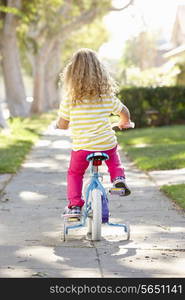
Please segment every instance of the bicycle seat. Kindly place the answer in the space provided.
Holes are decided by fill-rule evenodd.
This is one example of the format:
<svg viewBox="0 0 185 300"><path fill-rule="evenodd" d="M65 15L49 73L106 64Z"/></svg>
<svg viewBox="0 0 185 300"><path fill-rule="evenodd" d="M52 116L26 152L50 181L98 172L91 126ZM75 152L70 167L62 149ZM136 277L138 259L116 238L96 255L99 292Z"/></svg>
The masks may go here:
<svg viewBox="0 0 185 300"><path fill-rule="evenodd" d="M103 152L95 152L93 153L92 153L88 155L87 154L86 160L91 161L91 160L95 161L93 160L98 160L102 161L104 160L108 160L109 158L108 154L107 154Z"/></svg>

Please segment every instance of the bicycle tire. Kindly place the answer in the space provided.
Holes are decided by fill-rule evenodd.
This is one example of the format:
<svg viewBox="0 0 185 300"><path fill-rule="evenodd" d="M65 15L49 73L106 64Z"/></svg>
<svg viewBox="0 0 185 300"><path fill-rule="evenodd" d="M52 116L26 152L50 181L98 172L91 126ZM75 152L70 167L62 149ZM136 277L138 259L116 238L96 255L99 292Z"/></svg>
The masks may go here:
<svg viewBox="0 0 185 300"><path fill-rule="evenodd" d="M101 240L101 233L102 215L102 206L101 195L101 191L97 189L94 189L92 192L92 239L93 241L97 241Z"/></svg>

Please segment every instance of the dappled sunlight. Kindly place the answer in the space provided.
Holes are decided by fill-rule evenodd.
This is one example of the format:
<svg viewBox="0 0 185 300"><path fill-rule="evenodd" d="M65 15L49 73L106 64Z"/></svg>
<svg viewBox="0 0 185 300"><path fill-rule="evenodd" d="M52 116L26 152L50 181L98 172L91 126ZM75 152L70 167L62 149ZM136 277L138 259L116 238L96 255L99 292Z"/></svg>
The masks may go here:
<svg viewBox="0 0 185 300"><path fill-rule="evenodd" d="M114 223L119 224L130 224L131 230L131 239L134 239L135 243L138 240L144 240L146 236L151 238L152 240L152 235L157 235L160 237L161 233L165 233L164 232L168 234L168 238L172 237L172 234L170 237L170 232L176 232L181 233L183 228L181 227L176 227L174 231L170 226L164 226L160 225L160 222L153 223L152 225L147 224L147 229L146 227L146 223L144 219L143 220L143 225L141 220L137 222L139 223L135 224L132 221L130 222L122 217L123 218L111 218L110 222ZM107 226L102 228L103 236L109 239L110 237L111 241L117 241L121 239L126 241L127 235L122 227L114 227L106 225Z"/></svg>
<svg viewBox="0 0 185 300"><path fill-rule="evenodd" d="M33 168L35 169L40 168L38 169L42 168L51 167L49 168L55 169L55 167L53 165L53 161L50 162L51 164L49 167L48 162L28 162L24 163L24 167Z"/></svg>
<svg viewBox="0 0 185 300"><path fill-rule="evenodd" d="M184 139L183 140L184 132L184 126L182 125L176 125L172 126L165 126L153 128L137 128L132 131L124 132L117 132L117 134L120 140L125 140L125 144L130 145L142 144L153 145L165 145L170 144L168 145L174 144L183 143Z"/></svg>
<svg viewBox="0 0 185 300"><path fill-rule="evenodd" d="M32 273L33 273L32 270L27 270L29 269L25 270L26 269L19 267L18 269L16 265L12 265L7 268L1 268L0 273L0 277L5 278L18 278L31 277Z"/></svg>
<svg viewBox="0 0 185 300"><path fill-rule="evenodd" d="M47 173L53 171L58 171L59 169L59 167L63 170L68 167L68 160L66 159L64 159L64 163L61 159L56 158L55 154L53 157L53 159L48 159L46 158L42 159L42 162L27 162L22 165L26 168L35 169L36 172L45 172Z"/></svg>
<svg viewBox="0 0 185 300"><path fill-rule="evenodd" d="M65 154L67 155L61 154L56 154L54 155L55 159L59 160L63 160L68 162L70 159L69 155Z"/></svg>
<svg viewBox="0 0 185 300"><path fill-rule="evenodd" d="M142 144L134 144L133 147L138 148L143 148L151 146L151 145L144 143Z"/></svg>
<svg viewBox="0 0 185 300"><path fill-rule="evenodd" d="M55 128L55 125L56 121L53 121L48 127L46 131L45 130L44 135L53 136L59 136L63 137L65 136L70 137L70 129L66 130L58 129Z"/></svg>
<svg viewBox="0 0 185 300"><path fill-rule="evenodd" d="M34 246L30 247L25 247L20 249L15 252L16 255L23 257L31 257L32 261L34 259L43 263L46 264L50 265L54 263L58 263L68 261L69 259L59 256L57 256L54 252L54 251L53 247L41 246Z"/></svg>
<svg viewBox="0 0 185 300"><path fill-rule="evenodd" d="M0 129L0 172L5 175L0 175L0 277L16 278L33 277L59 278L62 284L64 278L95 278L118 277L122 278L163 277L185 277L185 211L175 202L180 190L180 200L184 200L184 185L175 186L176 181L185 183L185 122L184 118L185 72L184 56L185 50L185 0L172 0L168 1L154 0L109 0L103 1L91 0L71 1L63 0L41 1L23 1L2 1L1 10L1 36L3 43L1 59L2 63L0 83L0 126L8 124L10 128ZM120 156L120 163L116 163L116 157L110 156L111 160L102 163L94 177L100 179L102 185L91 181L93 172L97 170L91 161L84 175L83 192L81 196L81 183L83 164L87 163L87 157L82 161L75 160L77 167L73 169L71 155L74 148L75 137L80 149L103 149L112 148L117 142ZM81 220L71 218L67 211L67 206L80 205L80 199L86 200L81 211L82 215ZM96 49L98 55L88 54L83 50L86 55L80 67L80 56L72 54L79 47ZM127 197L120 195L120 182L116 185L115 179L122 180L125 174L125 185L122 189L130 188L131 192ZM134 122L137 128L120 130L114 127L114 122L124 128L129 120ZM104 201L107 196L109 223L102 223L102 217L106 209ZM101 238L97 241L91 241L96 227L101 227ZM102 194L92 199L91 188L100 190ZM99 220L96 220L96 201L100 205ZM75 77L70 79L70 67L76 71ZM169 184L171 190L161 188L165 184ZM118 86L114 96L114 79ZM61 127L69 129L56 129L57 121ZM92 185L84 185L87 178ZM76 58L80 73L75 67ZM175 197L170 196L176 190ZM10 284L9 289L15 292ZM64 68L69 61L68 68Z"/></svg>
<svg viewBox="0 0 185 300"><path fill-rule="evenodd" d="M182 227L175 226L171 226L171 228L170 226L168 230L172 232L179 233L183 234L182 233L184 232L185 234L185 230L184 226Z"/></svg>
<svg viewBox="0 0 185 300"><path fill-rule="evenodd" d="M172 154L172 159L177 159L178 160L185 159L185 151L184 149L184 153L177 153L173 155ZM185 150L185 146L184 144L184 148Z"/></svg>
<svg viewBox="0 0 185 300"><path fill-rule="evenodd" d="M163 238L163 235L164 233L168 235L168 238L175 238L175 234L174 236L173 233L178 233L182 234L184 232L185 234L185 228L182 226L177 226L174 224L170 224L166 219L166 222L163 223L164 219L162 220L155 221L151 220L152 225L147 224L147 228L146 225L146 219L144 215L143 217L143 224L138 224L141 222L137 222L139 223L135 225L132 225L132 232L135 237L135 240L137 240L138 236L140 240L140 238L144 238L145 235L147 235L152 238L152 235L157 234L158 234L159 238Z"/></svg>
<svg viewBox="0 0 185 300"><path fill-rule="evenodd" d="M127 145L131 145L133 146L140 145L144 145L149 146L147 145L151 143L151 142L148 138L144 138L140 137L141 138L133 138L129 139L129 142L128 140Z"/></svg>
<svg viewBox="0 0 185 300"><path fill-rule="evenodd" d="M49 140L42 139L38 141L35 147L37 148L38 147L49 147L47 146L51 145L52 142Z"/></svg>
<svg viewBox="0 0 185 300"><path fill-rule="evenodd" d="M21 199L26 202L40 201L44 200L48 198L48 197L47 193L46 195L41 194L37 192L29 191L21 191L19 194Z"/></svg>
<svg viewBox="0 0 185 300"><path fill-rule="evenodd" d="M123 274L134 274L133 276L141 273L145 276L149 277L153 277L157 274L174 274L182 276L185 259L180 251L174 252L171 251L175 239L177 231L182 229L175 226L173 229L175 234L171 240L172 236L169 234L165 241L162 239L157 241L155 234L157 233L159 239L161 236L160 232L156 232L156 228L149 225L146 232L146 225L131 226L131 240L126 242L124 234L115 235L110 226L109 236L103 236L102 241L94 243L98 253L98 257L101 263L101 268L105 277L109 274L120 276ZM71 278L72 277L101 277L101 273L99 269L95 250L90 243L85 243L85 236L78 239L79 231L74 229L73 235L69 234L69 241L54 246L57 240L57 236L60 232L44 231L41 232L42 238L36 245L25 246L18 249L12 249L9 255L11 255L8 265L4 264L1 267L1 276L7 275L7 277L18 277L18 275L25 277L30 277L34 276L41 277L49 277L52 273L54 277L58 276ZM170 266L173 264L173 272ZM164 230L160 227L159 231ZM13 263L16 259L17 264ZM42 243L47 244L45 247Z"/></svg>
<svg viewBox="0 0 185 300"><path fill-rule="evenodd" d="M118 256L127 254L128 249L126 248L123 249L119 247L119 248L116 252L111 254L111 256Z"/></svg>
<svg viewBox="0 0 185 300"><path fill-rule="evenodd" d="M63 140L59 141L61 140L57 140L53 142L51 146L51 148L56 149L71 149L71 143L67 140Z"/></svg>
<svg viewBox="0 0 185 300"><path fill-rule="evenodd" d="M168 184L185 183L185 168L181 168L181 169L168 170L150 171L149 174L155 178L155 182L160 186Z"/></svg>
<svg viewBox="0 0 185 300"><path fill-rule="evenodd" d="M170 253L163 253L163 255L160 251L157 255L152 251L138 251L137 249L136 256L136 257L126 261L126 260L121 259L121 258L117 260L117 263L121 265L125 268L134 269L135 271L136 272L141 270L144 273L149 274L151 275L156 273L169 274L173 273L174 274L181 276L184 271L185 259L185 258L177 258L176 255ZM173 267L173 272L172 270Z"/></svg>
<svg viewBox="0 0 185 300"><path fill-rule="evenodd" d="M8 137L9 136L11 136L12 132L10 128L3 128L3 130L2 128L0 132L2 136L3 135Z"/></svg>
<svg viewBox="0 0 185 300"><path fill-rule="evenodd" d="M65 278L78 278L83 276L85 278L101 278L101 275L99 271L96 267L92 268L83 267L79 272L79 268L75 268L73 267L67 270L63 270L62 273Z"/></svg>

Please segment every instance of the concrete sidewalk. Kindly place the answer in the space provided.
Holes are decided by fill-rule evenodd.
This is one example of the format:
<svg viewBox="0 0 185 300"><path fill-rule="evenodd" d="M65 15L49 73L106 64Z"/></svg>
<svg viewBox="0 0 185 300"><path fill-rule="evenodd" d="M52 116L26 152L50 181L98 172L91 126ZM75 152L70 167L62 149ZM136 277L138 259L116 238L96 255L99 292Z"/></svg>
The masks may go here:
<svg viewBox="0 0 185 300"><path fill-rule="evenodd" d="M19 172L11 180L7 185L0 200L0 217L1 221L0 232L0 277L58 277L62 278L87 277L123 277L133 277L137 278L150 277L185 277L185 214L172 203L164 194L160 192L155 182L146 174L141 172L121 154L126 171L127 181L132 190L132 195L121 198L115 196L110 199L111 221L122 223L129 222L131 229L131 240L126 242L126 234L119 228L114 228L104 225L102 242L91 242L85 239L85 230L73 230L65 243L61 240L62 224L61 213L66 204L66 174L71 146L68 132L48 129L44 136L36 145ZM103 167L105 185L108 186L109 179L106 168Z"/></svg>

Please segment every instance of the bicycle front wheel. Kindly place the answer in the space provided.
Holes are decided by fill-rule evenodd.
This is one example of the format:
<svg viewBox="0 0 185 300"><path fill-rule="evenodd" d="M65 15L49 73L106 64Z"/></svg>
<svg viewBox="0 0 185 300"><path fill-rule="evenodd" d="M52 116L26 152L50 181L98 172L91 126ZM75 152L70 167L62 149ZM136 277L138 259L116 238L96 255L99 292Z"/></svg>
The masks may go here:
<svg viewBox="0 0 185 300"><path fill-rule="evenodd" d="M95 241L101 240L101 233L102 215L102 207L101 194L100 190L96 189L95 188L92 192L92 240Z"/></svg>

